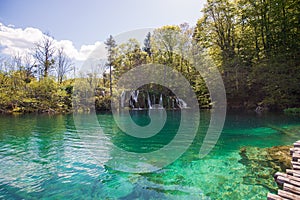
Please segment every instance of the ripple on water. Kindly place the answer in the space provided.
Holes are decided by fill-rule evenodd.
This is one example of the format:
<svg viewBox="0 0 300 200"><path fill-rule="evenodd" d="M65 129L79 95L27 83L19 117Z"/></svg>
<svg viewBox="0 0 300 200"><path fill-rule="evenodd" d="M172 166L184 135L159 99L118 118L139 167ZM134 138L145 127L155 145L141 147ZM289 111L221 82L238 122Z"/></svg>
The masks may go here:
<svg viewBox="0 0 300 200"><path fill-rule="evenodd" d="M116 129L111 115L99 115L100 124L105 132L104 136L91 135L89 140L83 141L80 136L81 130L76 130L71 116L56 116L52 117L42 116L26 116L14 118L10 117L0 117L0 199L136 199L241 199L265 199L268 189L263 185L267 178L260 177L245 165L240 162L241 158L239 151L242 146L254 146L261 147L277 145L290 144L294 139L264 125L269 123L268 118L263 116L258 119L253 116L229 117L227 121L230 125L225 128L218 143L210 154L202 160L198 158L199 147L203 138L203 133L198 133L195 141L189 150L176 161L163 169L152 173L140 174L134 174L119 172L109 168L104 164L114 156L111 148L113 144L128 146L132 149L153 150L161 146L165 136L178 128L172 122L165 129L164 135L160 135L155 139L137 143L132 138L128 138ZM279 124L283 128L299 133L299 120L292 119L290 125L287 119L272 117L270 122ZM100 145L96 142L105 136L105 142ZM85 129L95 128L90 124L86 124ZM242 123L235 122L240 117ZM252 122L247 126L248 118ZM199 127L202 132L206 127Z"/></svg>

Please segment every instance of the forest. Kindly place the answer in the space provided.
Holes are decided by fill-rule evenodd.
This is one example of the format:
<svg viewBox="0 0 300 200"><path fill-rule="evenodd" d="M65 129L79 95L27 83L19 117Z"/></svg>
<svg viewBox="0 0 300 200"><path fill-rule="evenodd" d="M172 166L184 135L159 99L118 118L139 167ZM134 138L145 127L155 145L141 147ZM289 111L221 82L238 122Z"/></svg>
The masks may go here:
<svg viewBox="0 0 300 200"><path fill-rule="evenodd" d="M178 71L188 80L196 95L201 108L211 108L211 102L208 90L201 74L197 70L193 61L195 54L189 53L195 48L203 61L208 63L206 56L219 69L225 85L228 107L230 109L253 110L259 105L266 110L279 110L300 108L300 61L299 57L300 49L300 8L298 0L208 0L196 25L190 26L186 23L178 25L167 25L156 29L152 32L147 34L142 45L134 38L125 43L117 44L112 35L104 42L109 56L105 65L106 69L97 83L96 98L96 110L109 110L113 93L118 93L115 84L122 75L128 71L143 64L161 64L166 65ZM72 98L79 99L85 99L81 94L73 94L74 83L76 78L71 75L76 67L66 55L63 48L57 49L53 44L53 38L48 35L34 45L33 53L25 57L17 55L9 58L2 58L0 66L0 112L7 113L17 112L21 113L38 112L62 113L72 111ZM153 85L151 87L154 93L161 86ZM84 106L74 110L85 110Z"/></svg>

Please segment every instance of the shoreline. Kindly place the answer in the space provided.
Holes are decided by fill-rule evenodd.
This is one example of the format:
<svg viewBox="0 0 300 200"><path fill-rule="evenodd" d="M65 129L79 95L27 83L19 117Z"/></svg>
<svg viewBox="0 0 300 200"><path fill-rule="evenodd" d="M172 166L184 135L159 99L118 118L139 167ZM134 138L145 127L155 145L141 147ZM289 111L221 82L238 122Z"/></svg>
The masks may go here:
<svg viewBox="0 0 300 200"><path fill-rule="evenodd" d="M53 109L41 110L34 111L30 112L27 112L7 110L0 109L0 115L25 115L29 114L40 115L62 115L75 114L73 113L80 114L99 113L112 113L111 109L90 110L86 110L74 111L73 109L67 110L58 111ZM238 113L253 114L262 115L270 113L284 114L287 115L297 115L297 113L289 113L284 111L286 110L271 110L260 112L259 113L252 109L233 109L227 108L226 112L233 113ZM123 110L128 110L134 112L147 111L150 109L125 109ZM199 108L200 111L209 111L213 110L213 108ZM181 109L177 108L179 109L164 109L167 111L180 111ZM189 109L187 108L183 108L187 110Z"/></svg>

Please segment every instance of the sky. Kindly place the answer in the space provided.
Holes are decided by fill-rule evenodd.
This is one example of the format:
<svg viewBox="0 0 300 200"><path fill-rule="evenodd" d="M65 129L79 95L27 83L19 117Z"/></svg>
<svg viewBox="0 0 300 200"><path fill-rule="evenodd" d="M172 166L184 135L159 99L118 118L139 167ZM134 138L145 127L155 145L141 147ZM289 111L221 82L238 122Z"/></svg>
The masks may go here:
<svg viewBox="0 0 300 200"><path fill-rule="evenodd" d="M201 16L201 10L205 2L204 0L105 0L53 0L49 1L35 0L0 0L0 54L14 54L20 51L30 51L32 44L42 37L43 33L48 33L54 37L58 46L64 46L68 54L76 60L84 60L92 50L103 43L109 35L117 35L134 30L146 28L156 28L165 25L177 25L186 22L193 26Z"/></svg>

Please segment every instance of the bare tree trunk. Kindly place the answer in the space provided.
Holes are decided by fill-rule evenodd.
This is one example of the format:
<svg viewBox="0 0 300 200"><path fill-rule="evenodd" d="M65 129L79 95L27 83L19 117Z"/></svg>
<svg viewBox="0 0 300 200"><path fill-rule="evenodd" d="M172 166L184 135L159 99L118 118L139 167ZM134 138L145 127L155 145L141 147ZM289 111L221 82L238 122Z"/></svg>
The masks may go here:
<svg viewBox="0 0 300 200"><path fill-rule="evenodd" d="M110 68L109 80L110 78L110 96L114 95L113 94L112 89L112 75L111 64L109 68Z"/></svg>

